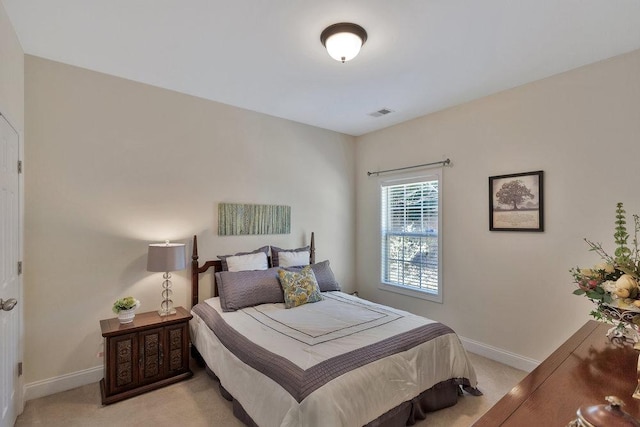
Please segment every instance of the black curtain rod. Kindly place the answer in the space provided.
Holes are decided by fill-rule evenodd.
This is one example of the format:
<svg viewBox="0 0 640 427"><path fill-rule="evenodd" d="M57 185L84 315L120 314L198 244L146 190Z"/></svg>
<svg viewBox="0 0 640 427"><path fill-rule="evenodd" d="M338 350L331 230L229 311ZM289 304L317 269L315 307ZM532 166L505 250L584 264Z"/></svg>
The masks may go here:
<svg viewBox="0 0 640 427"><path fill-rule="evenodd" d="M435 165L441 165L445 166L450 165L451 161L448 157L446 160L434 162L423 164L405 167L385 170L372 172L367 172L368 177L369 176L374 175L378 175L384 173L404 170L417 168Z"/></svg>

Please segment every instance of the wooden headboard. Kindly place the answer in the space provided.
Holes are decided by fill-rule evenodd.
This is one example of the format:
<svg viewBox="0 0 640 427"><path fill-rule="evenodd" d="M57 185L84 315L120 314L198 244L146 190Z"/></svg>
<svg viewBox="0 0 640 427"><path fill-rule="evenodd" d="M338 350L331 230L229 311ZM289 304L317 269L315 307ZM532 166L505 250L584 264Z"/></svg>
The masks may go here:
<svg viewBox="0 0 640 427"><path fill-rule="evenodd" d="M196 305L199 301L199 275L207 271L212 268L212 274L216 272L222 271L222 265L221 260L208 260L201 266L199 266L199 260L197 245L197 236L194 235L193 240L193 244L191 268L192 290L192 307ZM315 264L315 247L314 234L312 231L310 242L310 263ZM213 276L214 292L213 297L218 296L218 289L217 284L215 281L215 276ZM270 268L272 265L271 257L269 257L268 262Z"/></svg>

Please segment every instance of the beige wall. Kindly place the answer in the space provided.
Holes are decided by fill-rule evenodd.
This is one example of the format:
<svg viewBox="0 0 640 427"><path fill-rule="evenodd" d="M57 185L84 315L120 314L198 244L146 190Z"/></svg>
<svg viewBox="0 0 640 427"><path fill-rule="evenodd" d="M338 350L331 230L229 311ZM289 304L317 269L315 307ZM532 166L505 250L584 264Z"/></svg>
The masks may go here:
<svg viewBox="0 0 640 427"><path fill-rule="evenodd" d="M597 262L597 256L587 250L583 237L602 242L612 252L615 203L624 201L628 214L640 212L640 50L631 53L536 82L357 138L356 166L357 198L357 284L362 296L445 322L466 338L530 358L542 360L589 318L590 303L574 295L568 268ZM444 246L444 303L437 304L379 290L379 211L378 178L366 176L366 170L386 169L440 160L450 156L453 166L444 170L443 184ZM493 232L488 231L488 176L542 170L545 174L545 233Z"/></svg>
<svg viewBox="0 0 640 427"><path fill-rule="evenodd" d="M24 55L19 41L2 3L0 1L0 112L8 118L12 125L22 132L24 128Z"/></svg>
<svg viewBox="0 0 640 427"><path fill-rule="evenodd" d="M266 244L289 248L307 244L311 230L316 232L317 260L331 259L333 270L347 291L354 287L355 138L34 57L26 56L26 112L29 143L25 158L30 170L26 177L26 265L25 286L27 296L26 383L53 378L102 365L96 354L101 350L100 319L112 317L111 306L116 298L132 294L142 301L142 312L159 309L162 274L146 272L147 244L168 239L187 243L197 233L201 260L240 250L250 250ZM217 237L217 206L218 202L230 202L289 205L292 209L292 230L290 235ZM190 292L187 270L174 273L174 305L188 305ZM210 285L201 291L210 294Z"/></svg>

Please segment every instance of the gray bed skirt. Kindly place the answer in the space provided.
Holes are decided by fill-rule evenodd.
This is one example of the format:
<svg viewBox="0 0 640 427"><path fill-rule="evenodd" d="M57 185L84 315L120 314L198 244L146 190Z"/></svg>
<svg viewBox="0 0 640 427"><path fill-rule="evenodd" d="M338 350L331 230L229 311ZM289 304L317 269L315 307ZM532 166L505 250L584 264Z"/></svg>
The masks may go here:
<svg viewBox="0 0 640 427"><path fill-rule="evenodd" d="M427 413L455 405L462 392L461 386L472 394L482 394L476 389L470 389L460 385L460 381L456 379L451 379L439 383L414 398L399 405L364 426L367 427L394 427L409 426L413 425L417 422L426 418ZM218 382L221 395L227 400L232 402L233 412L234 416L247 426L252 427L259 427L247 413L239 402L232 397L220 383L216 375L206 366L206 371L214 380Z"/></svg>

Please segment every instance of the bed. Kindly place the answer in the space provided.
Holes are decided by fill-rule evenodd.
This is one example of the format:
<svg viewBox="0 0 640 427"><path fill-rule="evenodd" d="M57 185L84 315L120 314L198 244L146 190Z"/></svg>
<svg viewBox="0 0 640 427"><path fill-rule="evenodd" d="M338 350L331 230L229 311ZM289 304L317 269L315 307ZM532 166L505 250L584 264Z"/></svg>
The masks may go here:
<svg viewBox="0 0 640 427"><path fill-rule="evenodd" d="M192 319L189 325L194 356L206 363L207 370L219 383L221 395L233 402L233 414L248 426L270 427L275 426L405 426L425 418L428 412L454 405L463 390L479 396L475 372L457 335L445 325L404 311L378 304L341 292L327 261L315 263L314 234L308 247L289 250L271 247L264 267L264 247L252 252L231 255L199 264L197 239L194 235L192 262ZM199 276L212 269L214 273L214 297L199 302ZM254 255L261 258L261 270L241 270L254 267L241 264ZM302 293L304 301L299 299L300 292L308 283L314 290ZM297 267L303 257L307 266Z"/></svg>

